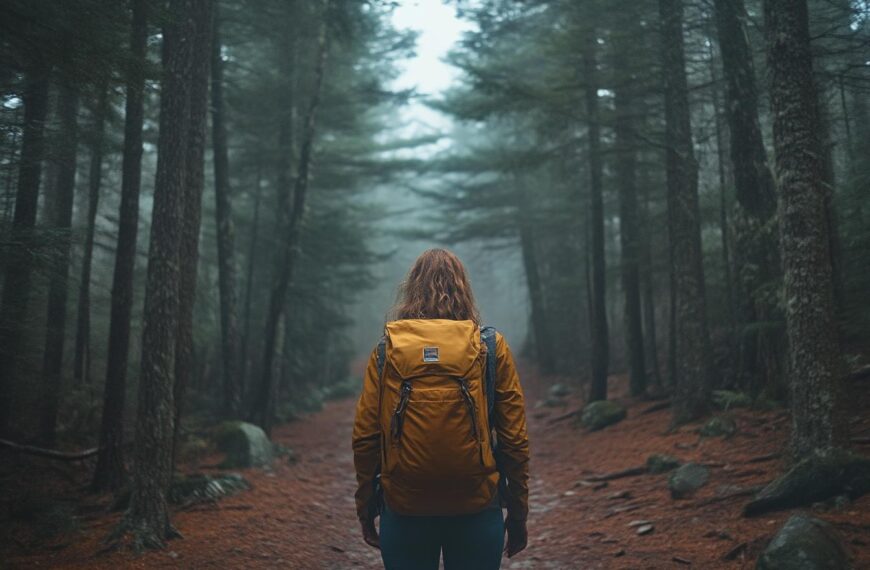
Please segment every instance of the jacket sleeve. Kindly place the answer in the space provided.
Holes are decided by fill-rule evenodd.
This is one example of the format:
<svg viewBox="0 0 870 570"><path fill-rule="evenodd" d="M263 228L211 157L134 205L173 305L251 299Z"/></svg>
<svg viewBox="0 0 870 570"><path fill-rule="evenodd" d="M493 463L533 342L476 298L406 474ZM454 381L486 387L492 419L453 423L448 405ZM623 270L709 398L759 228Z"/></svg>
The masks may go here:
<svg viewBox="0 0 870 570"><path fill-rule="evenodd" d="M365 371L362 392L357 404L352 439L357 485L355 496L357 514L360 520L367 520L371 518L369 511L369 505L374 493L374 478L380 468L380 455L381 437L379 421L379 380L377 370L376 351L373 351Z"/></svg>
<svg viewBox="0 0 870 570"><path fill-rule="evenodd" d="M497 355L497 372L493 423L498 439L497 459L500 470L507 480L508 484L506 500L509 518L526 520L528 512L528 482L529 444L527 430L524 397L511 350L504 338L498 333L496 341Z"/></svg>

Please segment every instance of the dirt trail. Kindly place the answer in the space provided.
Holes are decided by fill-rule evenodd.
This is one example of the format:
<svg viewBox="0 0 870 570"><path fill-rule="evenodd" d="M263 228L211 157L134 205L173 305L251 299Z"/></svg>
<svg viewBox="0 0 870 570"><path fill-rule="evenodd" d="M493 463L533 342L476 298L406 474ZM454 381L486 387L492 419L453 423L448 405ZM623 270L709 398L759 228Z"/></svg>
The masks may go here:
<svg viewBox="0 0 870 570"><path fill-rule="evenodd" d="M789 514L785 512L748 520L739 515L745 498L717 501L717 495L769 481L780 467L776 460L752 462L748 460L780 450L788 431L787 416L782 412L734 412L740 432L732 438L700 440L690 427L665 435L669 418L667 409L643 415L651 403L630 403L628 420L600 432L586 433L573 426L570 419L554 422L554 418L580 405L570 397L562 408L535 408L537 389L528 385L532 455L530 543L526 552L503 564L503 568L685 568L751 568L760 546ZM50 550L11 553L7 560L10 567L119 568L292 568L306 569L381 568L378 552L362 544L355 519L352 496L354 488L350 439L354 401L329 402L323 411L276 430L275 440L296 450L300 461L292 465L281 459L271 471L249 470L244 473L255 488L215 504L175 513L174 520L185 539L171 542L166 550L135 557L126 552L95 554L118 516L99 515L84 522L84 529ZM665 475L643 475L613 480L601 488L577 483L592 474L615 471L643 464L648 454L662 452L711 465L711 482L692 498L675 502L668 494ZM865 497L841 510L816 513L839 528L856 558L856 567L870 567L870 497ZM870 430L867 416L858 412L867 403L866 392L855 400L857 418L852 422L855 430ZM630 521L648 520L655 526L652 534L638 536ZM203 463L215 463L214 456Z"/></svg>

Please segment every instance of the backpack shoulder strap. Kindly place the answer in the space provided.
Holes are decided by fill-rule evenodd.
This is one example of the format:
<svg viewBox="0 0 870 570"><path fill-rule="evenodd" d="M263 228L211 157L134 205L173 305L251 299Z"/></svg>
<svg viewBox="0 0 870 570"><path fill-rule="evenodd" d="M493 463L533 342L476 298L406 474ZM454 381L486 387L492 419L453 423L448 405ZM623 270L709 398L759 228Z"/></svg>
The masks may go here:
<svg viewBox="0 0 870 570"><path fill-rule="evenodd" d="M386 336L382 336L378 343L377 348L376 361L378 374L378 378L381 379L383 376L383 372L385 364L385 360L386 340Z"/></svg>
<svg viewBox="0 0 870 570"><path fill-rule="evenodd" d="M481 328L481 341L487 348L487 352L485 376L485 388L488 413L488 417L491 418L494 409L495 397L495 386L497 365L496 330L493 326L485 326Z"/></svg>

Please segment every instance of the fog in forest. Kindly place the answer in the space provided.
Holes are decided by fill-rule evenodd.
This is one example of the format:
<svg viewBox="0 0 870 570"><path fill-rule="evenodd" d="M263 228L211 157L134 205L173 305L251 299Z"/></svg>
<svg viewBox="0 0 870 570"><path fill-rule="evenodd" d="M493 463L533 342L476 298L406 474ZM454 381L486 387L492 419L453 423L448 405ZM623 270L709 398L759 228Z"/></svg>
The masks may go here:
<svg viewBox="0 0 870 570"><path fill-rule="evenodd" d="M17 0L0 3L0 567L116 568L121 567L380 568L374 519L384 521L376 487L394 476L398 457L413 458L414 442L400 442L407 406L442 414L417 432L436 438L460 415L472 417L456 444L488 478L478 504L505 508L508 547L504 568L870 568L870 207L870 2L863 0ZM452 322L429 322L440 306L392 327L463 327L471 336L469 380L435 366L402 379L385 326L405 275L421 253L435 247L454 251L467 267L483 323L450 304ZM426 367L432 346L411 334Z"/></svg>

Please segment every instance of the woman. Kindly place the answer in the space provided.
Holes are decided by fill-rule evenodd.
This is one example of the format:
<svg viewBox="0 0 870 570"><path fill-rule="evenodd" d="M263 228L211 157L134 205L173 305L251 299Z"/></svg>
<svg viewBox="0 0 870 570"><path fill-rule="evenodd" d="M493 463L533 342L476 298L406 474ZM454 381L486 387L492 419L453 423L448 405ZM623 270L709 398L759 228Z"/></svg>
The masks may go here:
<svg viewBox="0 0 870 570"><path fill-rule="evenodd" d="M526 520L528 509L528 442L523 396L511 351L503 337L488 326L483 329L465 268L456 255L440 248L425 251L414 263L400 289L398 301L385 328L385 336L369 360L356 412L353 445L357 482L356 505L365 543L380 549L386 570L436 570L443 550L445 570L498 570L503 551L510 557L524 549L527 541ZM380 516L380 535L374 524ZM504 519L501 507L508 509Z"/></svg>

